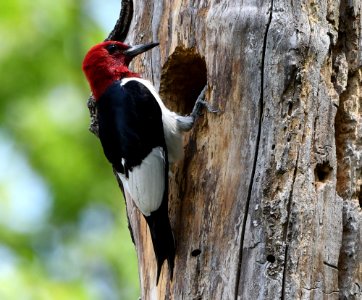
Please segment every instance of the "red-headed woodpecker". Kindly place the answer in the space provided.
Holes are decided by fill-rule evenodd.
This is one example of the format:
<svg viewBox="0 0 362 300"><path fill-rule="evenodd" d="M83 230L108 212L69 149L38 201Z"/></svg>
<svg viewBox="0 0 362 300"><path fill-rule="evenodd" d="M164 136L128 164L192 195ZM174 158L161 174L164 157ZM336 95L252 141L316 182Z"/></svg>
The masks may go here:
<svg viewBox="0 0 362 300"><path fill-rule="evenodd" d="M206 88L201 93L190 116L181 116L167 109L152 84L148 81L140 78L140 75L129 70L128 65L135 56L155 47L159 43L153 43L131 47L123 43L115 41L106 41L91 48L83 60L83 69L92 90L96 103L99 128L99 136L105 155L116 171L123 185L124 189L130 196L147 221L150 231L157 263L157 284L159 279L162 264L167 259L172 279L175 254L175 244L168 216L168 180L169 164L182 157L182 132L190 130L202 106L210 106L203 100Z"/></svg>

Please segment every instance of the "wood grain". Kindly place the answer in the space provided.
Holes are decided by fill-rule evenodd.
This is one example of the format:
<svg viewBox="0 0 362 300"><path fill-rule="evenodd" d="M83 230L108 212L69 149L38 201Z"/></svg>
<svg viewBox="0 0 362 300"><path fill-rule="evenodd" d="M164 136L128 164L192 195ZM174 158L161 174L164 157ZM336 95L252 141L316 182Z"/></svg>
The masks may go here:
<svg viewBox="0 0 362 300"><path fill-rule="evenodd" d="M127 199L127 209L138 253L142 299L362 299L362 215L361 211L362 193L362 118L362 39L361 2L357 0L288 1L284 0L253 1L185 0L166 1L156 0L135 0L134 15L127 41L131 44L159 41L160 47L137 59L131 66L158 87L165 102L172 109L187 115L206 79L208 85L207 100L221 110L220 115L205 113L197 122L193 130L185 136L185 158L173 167L170 179L170 216L177 243L174 280L170 282L165 264L159 285L155 286L156 266L147 227L131 200Z"/></svg>

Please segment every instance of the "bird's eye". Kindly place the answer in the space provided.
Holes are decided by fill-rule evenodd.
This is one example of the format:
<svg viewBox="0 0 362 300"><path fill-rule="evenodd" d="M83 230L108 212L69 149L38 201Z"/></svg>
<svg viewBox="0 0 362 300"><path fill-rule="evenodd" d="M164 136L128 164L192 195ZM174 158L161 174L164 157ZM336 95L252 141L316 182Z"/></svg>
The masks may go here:
<svg viewBox="0 0 362 300"><path fill-rule="evenodd" d="M118 50L119 50L118 46L114 44L111 44L106 47L106 48L108 52L108 53L112 55L114 53Z"/></svg>

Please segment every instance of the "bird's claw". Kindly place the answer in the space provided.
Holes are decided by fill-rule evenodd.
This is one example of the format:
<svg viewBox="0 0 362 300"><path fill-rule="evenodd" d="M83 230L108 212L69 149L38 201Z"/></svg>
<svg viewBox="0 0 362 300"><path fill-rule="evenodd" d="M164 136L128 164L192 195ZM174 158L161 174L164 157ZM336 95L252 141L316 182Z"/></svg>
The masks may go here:
<svg viewBox="0 0 362 300"><path fill-rule="evenodd" d="M201 111L204 106L206 108L208 112L213 113L218 113L219 111L219 110L213 107L206 101L205 100L205 95L207 87L208 86L205 86L198 97L196 101L192 112L191 115L194 119L197 119L200 115L201 117Z"/></svg>

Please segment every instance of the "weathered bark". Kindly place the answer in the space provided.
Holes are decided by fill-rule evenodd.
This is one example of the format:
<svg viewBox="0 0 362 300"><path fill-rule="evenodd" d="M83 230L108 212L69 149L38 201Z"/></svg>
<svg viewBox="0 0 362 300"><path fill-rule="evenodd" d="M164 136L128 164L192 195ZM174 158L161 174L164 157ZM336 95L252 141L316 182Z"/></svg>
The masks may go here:
<svg viewBox="0 0 362 300"><path fill-rule="evenodd" d="M135 61L133 67L157 86L166 104L172 109L185 114L189 112L204 84L208 84L207 100L223 112L217 115L205 113L185 140L185 158L172 168L170 179L170 216L177 244L174 280L169 282L165 263L159 285L155 287L156 265L147 226L132 202L127 200L128 211L138 254L142 299L362 299L362 293L362 189L362 90L362 38L361 0L284 1L278 0L255 1L181 0L177 1L135 0L134 15L128 40L130 44L159 41L160 47Z"/></svg>

